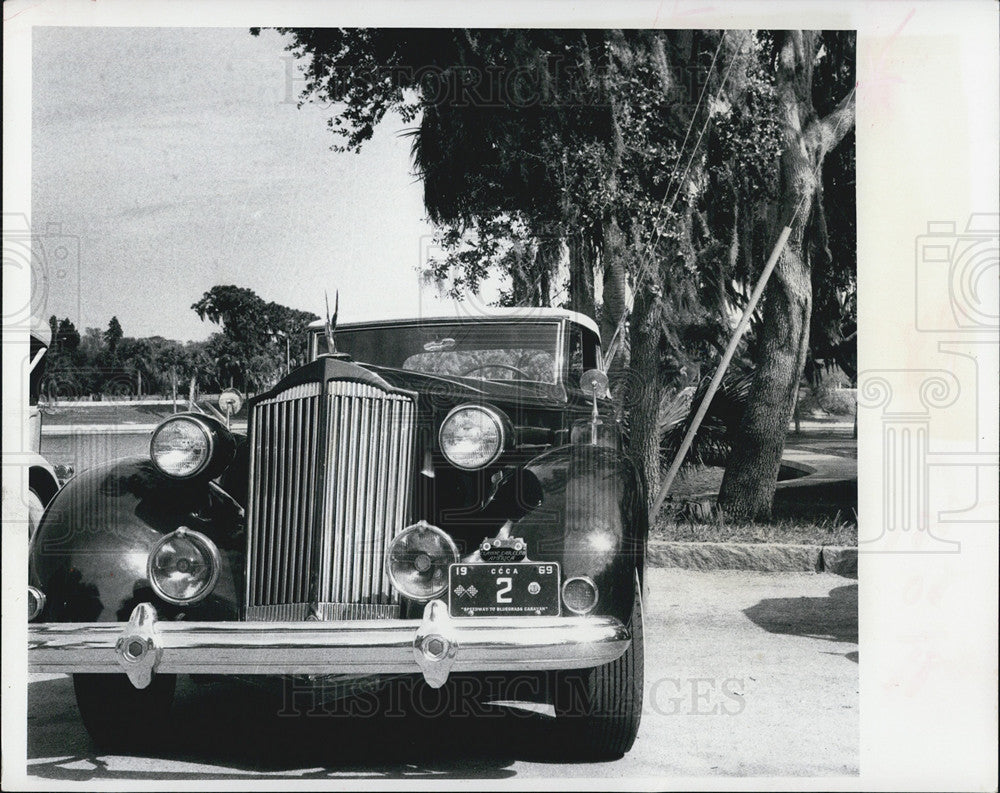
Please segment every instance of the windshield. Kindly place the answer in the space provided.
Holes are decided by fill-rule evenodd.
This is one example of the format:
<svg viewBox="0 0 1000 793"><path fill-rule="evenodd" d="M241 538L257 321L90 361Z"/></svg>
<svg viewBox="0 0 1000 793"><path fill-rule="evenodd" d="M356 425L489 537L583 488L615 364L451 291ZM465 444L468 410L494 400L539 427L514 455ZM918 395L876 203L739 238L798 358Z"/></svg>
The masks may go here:
<svg viewBox="0 0 1000 793"><path fill-rule="evenodd" d="M470 322L466 323L407 324L336 330L335 341L337 351L348 353L355 361L437 375L465 377L498 381L518 380L553 384L558 382L557 366L560 325L556 322ZM326 339L321 331L314 335L314 354L327 353Z"/></svg>

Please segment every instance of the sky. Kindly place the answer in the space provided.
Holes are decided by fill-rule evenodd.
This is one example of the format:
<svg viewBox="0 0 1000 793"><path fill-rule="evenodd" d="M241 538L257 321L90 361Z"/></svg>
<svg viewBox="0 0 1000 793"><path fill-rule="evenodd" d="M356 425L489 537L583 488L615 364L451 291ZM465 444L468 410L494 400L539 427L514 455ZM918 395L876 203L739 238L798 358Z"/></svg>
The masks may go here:
<svg viewBox="0 0 1000 793"><path fill-rule="evenodd" d="M377 314L415 314L435 299L434 288L420 286L418 270L427 257L433 231L424 218L421 186L414 176L402 120L388 117L359 155L330 151L337 139L325 126L332 109L315 105L295 106L301 82L279 35L271 30L253 38L246 28L100 28L36 27L33 34L32 79L32 228L37 235L70 241L67 275L50 283L43 313L69 317L82 333L87 326L104 328L114 314L128 336L160 335L181 340L203 339L219 328L199 319L190 306L215 284L249 287L266 300L322 314L324 290L339 290L342 321L358 320Z"/></svg>

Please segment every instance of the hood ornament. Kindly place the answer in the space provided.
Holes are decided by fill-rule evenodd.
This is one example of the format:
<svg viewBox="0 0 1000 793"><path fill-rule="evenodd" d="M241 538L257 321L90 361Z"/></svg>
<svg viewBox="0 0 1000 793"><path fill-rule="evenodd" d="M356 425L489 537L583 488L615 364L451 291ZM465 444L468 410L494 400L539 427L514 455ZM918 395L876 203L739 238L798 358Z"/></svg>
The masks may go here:
<svg viewBox="0 0 1000 793"><path fill-rule="evenodd" d="M332 354L337 353L334 337L339 309L339 288L335 293L335 304L333 316L331 321L328 297L328 293L324 291L324 295L326 306L326 313L324 330L327 344L328 352Z"/></svg>
<svg viewBox="0 0 1000 793"><path fill-rule="evenodd" d="M339 310L339 289L335 291L335 303L333 315L331 319L328 297L328 293L324 292L324 296L326 305L326 312L324 328L324 333L327 346L327 351L324 355L342 360L350 360L350 356L346 353L338 352L336 348L335 335Z"/></svg>

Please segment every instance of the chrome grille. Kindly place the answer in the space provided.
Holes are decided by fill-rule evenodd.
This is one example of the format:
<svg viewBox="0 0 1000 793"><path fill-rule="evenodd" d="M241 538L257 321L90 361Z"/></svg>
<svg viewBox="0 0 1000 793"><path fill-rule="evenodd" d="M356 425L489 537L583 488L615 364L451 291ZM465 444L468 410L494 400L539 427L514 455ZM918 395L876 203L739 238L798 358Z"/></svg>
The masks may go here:
<svg viewBox="0 0 1000 793"><path fill-rule="evenodd" d="M294 386L255 405L250 422L251 459L248 519L247 620L318 619L366 619L398 616L399 607L383 565L389 542L405 525L411 482L415 421L413 400L406 395L388 392L366 383L329 380L325 393L319 383Z"/></svg>

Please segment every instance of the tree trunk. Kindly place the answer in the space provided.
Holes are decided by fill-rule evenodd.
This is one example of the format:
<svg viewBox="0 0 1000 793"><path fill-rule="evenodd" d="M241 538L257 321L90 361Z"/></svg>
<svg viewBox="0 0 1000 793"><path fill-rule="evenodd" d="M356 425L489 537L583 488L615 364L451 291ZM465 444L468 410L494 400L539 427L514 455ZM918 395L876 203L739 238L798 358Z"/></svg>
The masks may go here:
<svg viewBox="0 0 1000 793"><path fill-rule="evenodd" d="M719 496L720 505L729 517L736 520L769 519L787 431L807 350L811 300L809 268L799 249L786 249L766 290L760 357L747 406L728 461Z"/></svg>
<svg viewBox="0 0 1000 793"><path fill-rule="evenodd" d="M594 292L593 267L591 259L589 246L580 232L570 233L567 241L569 249L570 305L571 310L584 314L596 320L596 316Z"/></svg>
<svg viewBox="0 0 1000 793"><path fill-rule="evenodd" d="M529 261L529 254L522 242L515 242L510 253L511 291L512 304L516 306L530 306L535 305L536 284L534 282L534 269Z"/></svg>
<svg viewBox="0 0 1000 793"><path fill-rule="evenodd" d="M556 269L560 260L562 251L562 238L557 236L546 236L539 241L537 248L536 263L539 285L538 306L551 306L552 295L551 280L552 274Z"/></svg>
<svg viewBox="0 0 1000 793"><path fill-rule="evenodd" d="M630 352L628 377L625 381L626 392L624 399L629 408L629 422L628 455L639 464L645 476L650 505L658 487L661 475L660 456L660 436L658 427L659 405L662 388L660 380L659 351L662 328L654 313L656 298L644 290L636 297L630 319Z"/></svg>
<svg viewBox="0 0 1000 793"><path fill-rule="evenodd" d="M819 39L814 32L786 31L779 50L776 83L785 123L785 146L779 162L782 194L780 206L772 210L772 239L776 239L785 223L792 222L792 233L765 292L758 365L745 414L735 438L719 494L719 505L732 520L769 519L786 436L806 359L812 300L811 275L805 231L818 183L821 165L827 152L836 146L854 123L854 91L825 119L817 119L812 103L812 68Z"/></svg>
<svg viewBox="0 0 1000 793"><path fill-rule="evenodd" d="M602 308L600 326L602 341L606 348L611 342L613 336L626 309L626 271L624 257L624 244L621 231L615 218L612 216L604 221L602 234L603 240L602 258L603 268ZM622 357L620 354L614 364L618 364Z"/></svg>

